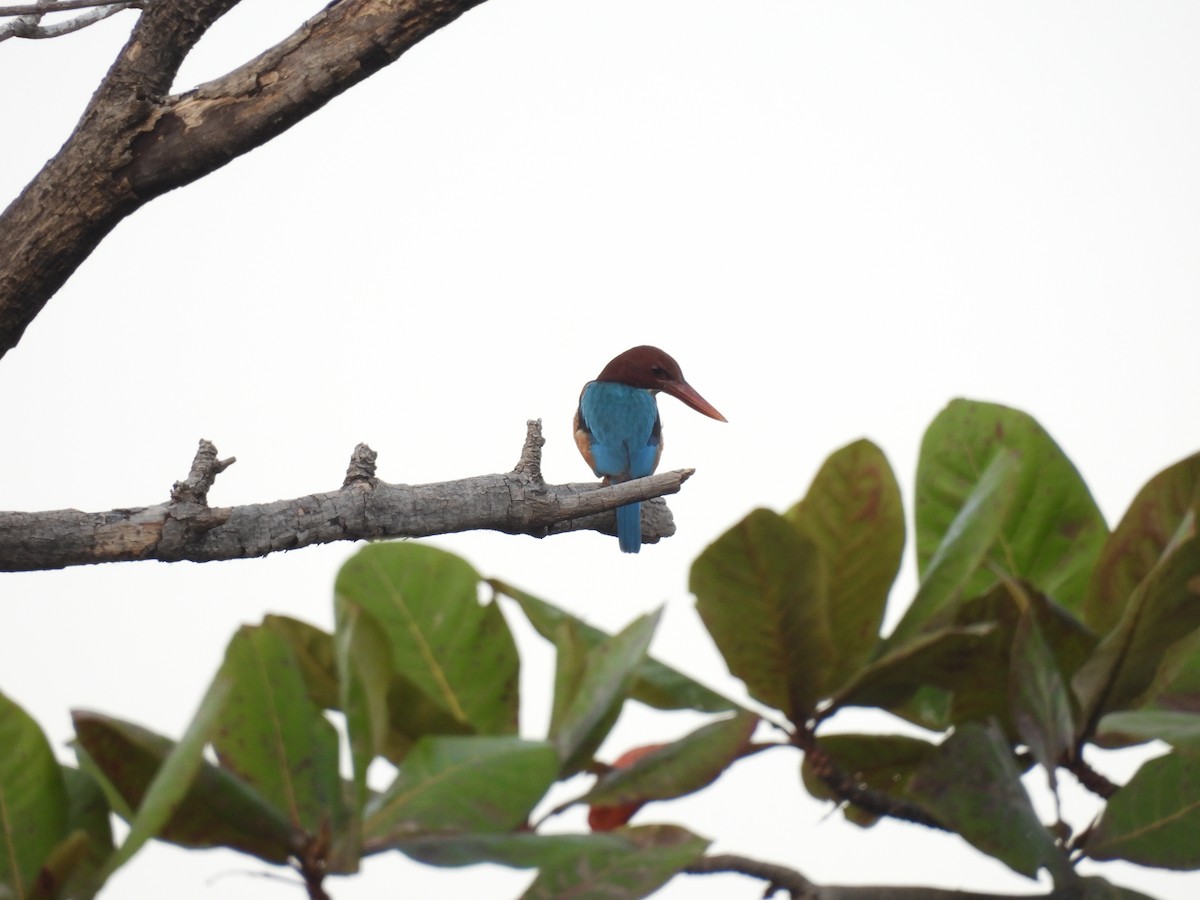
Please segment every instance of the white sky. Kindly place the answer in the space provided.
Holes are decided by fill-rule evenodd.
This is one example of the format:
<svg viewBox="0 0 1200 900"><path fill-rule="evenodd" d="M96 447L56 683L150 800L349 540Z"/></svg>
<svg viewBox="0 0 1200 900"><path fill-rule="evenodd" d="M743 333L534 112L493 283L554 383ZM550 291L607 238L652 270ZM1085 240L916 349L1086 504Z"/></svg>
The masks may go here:
<svg viewBox="0 0 1200 900"><path fill-rule="evenodd" d="M356 441L378 449L381 478L411 484L506 470L516 462L527 418L543 418L549 481L590 478L569 437L578 389L621 349L654 342L679 359L689 380L730 419L722 426L664 398L665 468L695 466L699 473L672 502L679 535L632 558L595 533L541 540L478 533L432 541L611 630L662 602L668 606L653 652L721 690L739 692L700 627L686 586L688 564L706 544L756 505L784 509L801 496L825 455L864 434L885 448L910 499L920 434L953 396L1000 401L1036 414L1079 466L1111 523L1152 473L1200 447L1197 405L1200 266L1200 6L1193 3L784 2L491 0L271 144L138 212L106 240L0 364L0 400L8 432L0 447L0 509L104 509L160 503L204 436L240 461L217 480L214 505L261 502L337 488ZM33 714L59 746L70 737L69 707L96 708L178 736L238 626L272 610L330 627L332 577L354 547L336 544L256 561L205 565L132 564L3 577L0 688ZM784 750L745 761L704 794L642 812L635 821L680 821L729 850L792 865L817 882L929 884L988 891L1037 889L954 839L896 823L861 832L806 796L796 778L798 757ZM71 37L0 45L0 196L11 199L64 140L134 20L127 13ZM299 888L246 876L254 860L154 846L114 879L106 896L196 899L298 897ZM396 858L369 860L363 876L328 884L337 900L386 896L515 897L531 875L502 869L432 870ZM201 43L178 88L220 74L285 34L320 5L248 0ZM526 651L524 733L538 737L545 725L552 654L518 627ZM683 734L700 719L629 711L601 755ZM1112 865L1089 869L1166 900L1196 897L1200 877ZM762 884L734 876L676 879L660 898L760 898ZM910 559L894 603L912 596ZM1070 806L1080 826L1093 806Z"/></svg>

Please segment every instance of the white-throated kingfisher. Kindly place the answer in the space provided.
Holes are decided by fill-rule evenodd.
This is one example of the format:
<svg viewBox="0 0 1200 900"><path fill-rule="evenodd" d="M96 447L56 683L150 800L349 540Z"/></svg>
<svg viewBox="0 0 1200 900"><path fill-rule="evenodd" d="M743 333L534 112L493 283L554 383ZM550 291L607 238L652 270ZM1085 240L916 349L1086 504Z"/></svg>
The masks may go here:
<svg viewBox="0 0 1200 900"><path fill-rule="evenodd" d="M575 441L582 455L597 476L602 477L605 484L624 482L652 474L657 467L662 451L662 433L656 398L658 391L664 391L706 416L725 423L725 417L686 382L677 362L662 350L651 346L637 346L612 359L596 379L587 383L582 390L574 421ZM620 549L628 553L637 553L642 545L640 503L635 502L616 509L617 531Z"/></svg>

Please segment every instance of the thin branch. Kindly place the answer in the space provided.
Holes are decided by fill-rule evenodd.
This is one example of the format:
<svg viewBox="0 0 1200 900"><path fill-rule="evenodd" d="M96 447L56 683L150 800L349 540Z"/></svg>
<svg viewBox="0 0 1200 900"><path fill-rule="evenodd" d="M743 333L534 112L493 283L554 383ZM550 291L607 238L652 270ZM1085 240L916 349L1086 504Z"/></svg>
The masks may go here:
<svg viewBox="0 0 1200 900"><path fill-rule="evenodd" d="M594 483L551 485L542 480L539 459L541 439L540 421L530 421L522 457L514 471L426 485L389 484L374 477L374 451L362 443L356 448L343 485L338 490L269 503L220 508L208 506L207 497L214 480L233 460L218 460L215 446L202 440L188 478L175 484L169 501L160 505L92 513L69 510L45 512L0 512L0 571L31 571L105 562L148 560L197 562L260 557L269 553L336 541L428 536L483 529L539 537L587 529L615 535L615 507L643 500L643 538L650 544L675 533L672 516L661 496L678 492L693 470L677 470L605 488Z"/></svg>
<svg viewBox="0 0 1200 900"><path fill-rule="evenodd" d="M911 822L933 829L947 831L947 827L919 806L884 792L864 786L841 769L819 743L811 729L801 728L793 736L793 742L805 753L805 762L816 776L843 801L854 804L873 814Z"/></svg>
<svg viewBox="0 0 1200 900"><path fill-rule="evenodd" d="M146 6L142 0L114 3L92 0L64 0L58 4L43 4L34 6L0 7L0 17L17 16L14 20L0 24L0 41L14 37L29 39L48 39L74 32L130 8L142 9ZM65 10L89 8L89 11L73 18L46 25L40 24L40 19L47 13Z"/></svg>
<svg viewBox="0 0 1200 900"><path fill-rule="evenodd" d="M137 0L136 4L125 2L113 2L113 0L46 0L46 2L9 6L0 6L0 17L21 16L34 15L39 16L55 12L115 6L146 5L142 0Z"/></svg>
<svg viewBox="0 0 1200 900"><path fill-rule="evenodd" d="M769 898L781 891L787 891L793 900L1076 900L1081 894L1077 885L1065 886L1040 895L1021 895L971 892L960 890L910 886L854 886L816 885L795 869L732 854L715 854L704 857L682 870L685 874L699 875L722 874L739 874L768 882L763 896Z"/></svg>
<svg viewBox="0 0 1200 900"><path fill-rule="evenodd" d="M764 862L733 854L707 855L684 869L683 873L696 875L726 873L735 873L767 881L767 887L763 897L772 897L776 892L785 890L789 892L793 900L820 900L820 889L796 870L783 866Z"/></svg>
<svg viewBox="0 0 1200 900"><path fill-rule="evenodd" d="M1089 766L1078 753L1063 764L1075 777L1084 788L1106 800L1116 794L1120 787L1102 774Z"/></svg>

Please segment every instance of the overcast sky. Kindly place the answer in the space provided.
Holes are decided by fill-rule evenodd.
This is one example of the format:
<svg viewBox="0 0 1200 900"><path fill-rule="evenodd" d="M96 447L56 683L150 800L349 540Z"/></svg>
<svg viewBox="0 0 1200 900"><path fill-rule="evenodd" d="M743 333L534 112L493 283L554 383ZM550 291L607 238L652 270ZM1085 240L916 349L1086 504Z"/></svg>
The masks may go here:
<svg viewBox="0 0 1200 900"><path fill-rule="evenodd" d="M1034 414L1073 458L1112 523L1151 474L1200 447L1200 128L1200 6L1194 3L904 2L490 0L283 136L198 183L157 200L116 228L0 363L0 509L105 509L161 503L204 437L238 460L211 492L214 505L261 502L337 488L356 441L377 449L381 478L414 484L506 470L516 462L529 417L544 421L546 478L557 483L590 478L569 434L578 391L616 352L646 342L674 354L690 382L730 419L724 426L664 397L665 468L695 467L699 472L671 502L679 534L632 557L597 533L538 540L478 533L431 541L610 630L665 602L667 611L652 652L714 686L742 697L700 627L685 583L691 559L756 505L784 509L799 498L828 452L865 435L886 450L910 502L919 439L930 419L954 396L1003 402ZM4 577L0 685L63 747L72 706L99 709L175 736L182 732L237 626L273 611L332 626L332 578L353 547L337 544L244 563L132 564ZM635 821L679 821L729 850L792 865L817 882L934 884L978 890L1029 890L1035 886L952 838L888 822L863 833L803 793L794 754L780 751L744 761L705 794L643 811ZM134 20L125 13L71 37L0 44L0 194L7 203L64 141ZM297 898L299 888L243 874L265 868L237 856L152 847L114 878L106 897ZM517 896L531 874L499 869L431 870L397 859L368 861L364 876L328 885L336 898ZM200 43L176 89L219 75L285 35L321 4L247 0ZM518 626L526 654L524 734L544 734L553 655ZM600 756L685 733L701 720L631 708ZM1109 864L1088 869L1165 900L1194 899L1200 877ZM661 898L760 898L761 884L732 877L676 879ZM893 604L905 603L915 584L910 549ZM1130 764L1100 762L1118 780ZM1078 827L1094 806L1071 805Z"/></svg>

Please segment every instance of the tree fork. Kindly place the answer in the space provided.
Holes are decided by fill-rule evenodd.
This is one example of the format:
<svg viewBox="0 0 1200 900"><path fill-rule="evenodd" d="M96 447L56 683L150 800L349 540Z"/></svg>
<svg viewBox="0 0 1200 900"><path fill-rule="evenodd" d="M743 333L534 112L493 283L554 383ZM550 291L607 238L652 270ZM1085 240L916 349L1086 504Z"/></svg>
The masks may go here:
<svg viewBox="0 0 1200 900"><path fill-rule="evenodd" d="M15 345L46 303L120 221L157 196L203 177L282 133L346 90L398 59L405 51L485 0L337 0L305 22L291 35L225 75L178 95L167 94L181 65L202 35L239 0L157 0L146 5L124 46L64 145L0 216L0 358Z"/></svg>

